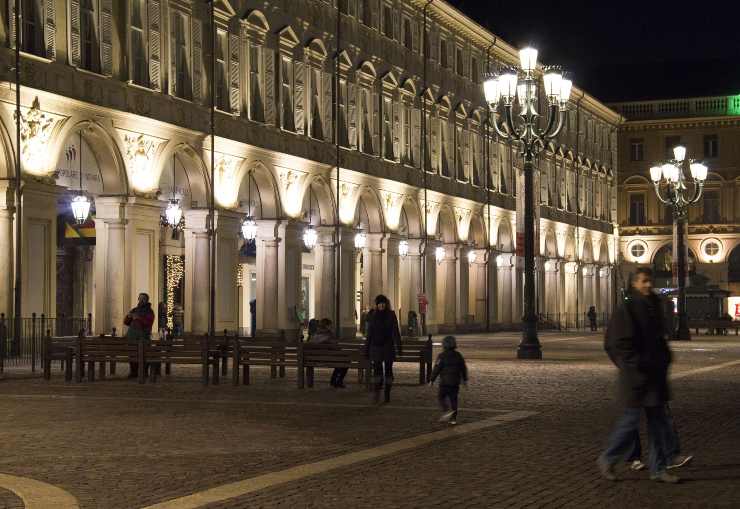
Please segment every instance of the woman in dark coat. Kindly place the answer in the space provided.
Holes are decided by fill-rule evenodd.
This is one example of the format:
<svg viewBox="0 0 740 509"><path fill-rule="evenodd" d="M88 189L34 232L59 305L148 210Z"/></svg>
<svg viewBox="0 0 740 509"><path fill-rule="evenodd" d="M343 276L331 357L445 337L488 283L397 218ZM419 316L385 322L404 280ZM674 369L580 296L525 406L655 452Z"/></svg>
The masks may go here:
<svg viewBox="0 0 740 509"><path fill-rule="evenodd" d="M393 365L396 355L396 349L401 355L401 346L399 324L395 312L391 310L388 298L383 295L378 295L375 300L376 308L368 316L368 327L366 347L366 355L372 364L374 384L374 402L379 402L381 388L384 388L384 402L389 403L393 379Z"/></svg>

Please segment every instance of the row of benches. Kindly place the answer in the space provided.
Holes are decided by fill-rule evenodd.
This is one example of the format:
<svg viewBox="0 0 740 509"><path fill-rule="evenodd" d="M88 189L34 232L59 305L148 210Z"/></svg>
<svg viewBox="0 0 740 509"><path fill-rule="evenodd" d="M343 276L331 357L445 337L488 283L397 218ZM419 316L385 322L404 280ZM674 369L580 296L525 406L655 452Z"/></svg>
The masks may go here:
<svg viewBox="0 0 740 509"><path fill-rule="evenodd" d="M349 368L358 370L359 380L369 383L370 364L364 353L364 342L348 340L328 345L286 341L272 338L252 338L233 336L186 336L179 338L144 341L132 341L113 336L86 337L81 334L74 337L45 337L43 357L44 377L48 380L51 375L51 363L58 360L65 372L65 380L81 382L85 374L88 381L94 381L96 376L102 379L115 373L117 363L139 363L138 382L145 383L147 376L145 366L164 366L165 374L170 374L172 365L195 365L201 367L203 384L218 384L221 376L227 376L230 359L233 383L250 384L250 368L256 366L270 366L271 378L284 377L287 368L297 368L297 387L312 386L315 368ZM402 351L395 362L414 363L419 365L419 384L427 383L431 377L432 345L431 338L424 340L406 339L402 341ZM151 381L156 381L157 368L148 370Z"/></svg>

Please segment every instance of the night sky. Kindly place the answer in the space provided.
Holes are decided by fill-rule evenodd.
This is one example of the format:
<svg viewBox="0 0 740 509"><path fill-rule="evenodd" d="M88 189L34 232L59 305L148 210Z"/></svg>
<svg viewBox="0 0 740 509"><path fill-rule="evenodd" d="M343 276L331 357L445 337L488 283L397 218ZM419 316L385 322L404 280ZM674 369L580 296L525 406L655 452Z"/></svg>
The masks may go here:
<svg viewBox="0 0 740 509"><path fill-rule="evenodd" d="M559 64L571 72L575 84L603 102L713 95L740 94L740 2L687 2L612 0L532 2L517 0L447 0L454 6L515 47L531 44L539 50L540 60L546 64Z"/></svg>

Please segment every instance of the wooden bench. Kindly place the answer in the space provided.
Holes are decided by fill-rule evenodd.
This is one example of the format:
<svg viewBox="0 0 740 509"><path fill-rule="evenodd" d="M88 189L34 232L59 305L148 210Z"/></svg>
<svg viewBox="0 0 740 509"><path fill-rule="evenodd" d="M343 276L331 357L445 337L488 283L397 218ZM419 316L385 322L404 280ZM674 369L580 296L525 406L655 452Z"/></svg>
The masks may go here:
<svg viewBox="0 0 740 509"><path fill-rule="evenodd" d="M734 329L735 331L735 335L738 335L738 329L740 329L740 321L722 320L691 320L688 328L695 329L697 336L699 333L699 329L706 329L709 335L716 335L717 329L726 330L729 334L729 330Z"/></svg>
<svg viewBox="0 0 740 509"><path fill-rule="evenodd" d="M144 353L144 362L150 365L165 365L165 375L171 374L171 365L200 365L202 370L202 380L204 384L208 384L212 376L213 385L219 385L219 366L224 355L228 355L228 341L224 338L214 338L210 340L207 335L195 336L188 335L178 338L165 338L155 341L145 342ZM152 368L151 380L156 381L156 375ZM209 374L210 368L212 368L212 375Z"/></svg>
<svg viewBox="0 0 740 509"><path fill-rule="evenodd" d="M295 342L287 342L281 339L238 337L234 336L232 340L232 381L234 385L238 385L240 367L242 372L242 383L247 386L250 382L250 366L269 366L271 378L277 378L279 372L281 378L285 376L285 368L290 367L299 367L299 351L301 343Z"/></svg>
<svg viewBox="0 0 740 509"><path fill-rule="evenodd" d="M143 357L144 351L142 342L109 335L102 335L95 337L79 337L76 348L77 352L76 379L80 383L84 375L83 368L87 364L87 379L90 383L95 381L95 363L100 367L98 373L101 380L106 378L106 365L110 365L110 375L115 374L117 362L130 363L139 363L139 382L143 383L144 372L143 365Z"/></svg>
<svg viewBox="0 0 740 509"><path fill-rule="evenodd" d="M44 338L42 353L42 359L43 375L45 380L50 380L51 376L51 365L53 361L60 361L60 367L64 370L66 382L71 382L73 377L73 362L76 357L77 345L81 335L75 336L51 336L48 330L47 334Z"/></svg>
<svg viewBox="0 0 740 509"><path fill-rule="evenodd" d="M341 341L337 343L321 344L301 343L300 361L298 369L298 387L302 388L306 385L312 388L314 384L314 374L315 368L323 368L334 369L339 368L358 369L358 382L365 382L368 389L370 389L370 377L366 375L370 367L370 363L365 354L365 346L363 342L353 341Z"/></svg>
<svg viewBox="0 0 740 509"><path fill-rule="evenodd" d="M408 338L402 338L401 343L402 350L401 354L396 356L395 362L402 362L415 363L419 365L419 384L423 384L427 383L431 380L432 364L432 341L430 336L425 340L420 340Z"/></svg>

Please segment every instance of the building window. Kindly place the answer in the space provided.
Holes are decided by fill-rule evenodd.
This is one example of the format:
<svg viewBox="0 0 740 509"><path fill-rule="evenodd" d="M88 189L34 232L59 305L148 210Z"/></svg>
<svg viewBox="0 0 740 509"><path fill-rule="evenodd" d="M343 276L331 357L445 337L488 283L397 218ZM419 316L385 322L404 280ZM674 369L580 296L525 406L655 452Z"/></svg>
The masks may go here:
<svg viewBox="0 0 740 509"><path fill-rule="evenodd" d="M228 87L228 34L223 30L217 30L216 51L216 106L219 110L227 112L230 111L230 99Z"/></svg>
<svg viewBox="0 0 740 509"><path fill-rule="evenodd" d="M372 4L371 0L360 0L362 3L362 23L369 27L372 25Z"/></svg>
<svg viewBox="0 0 740 509"><path fill-rule="evenodd" d="M311 81L310 85L311 89L311 130L309 134L312 138L322 140L324 139L321 112L321 98L322 94L321 83L321 70L312 67L311 72Z"/></svg>
<svg viewBox="0 0 740 509"><path fill-rule="evenodd" d="M630 142L630 160L634 162L640 161L644 161L644 143L643 139L631 139Z"/></svg>
<svg viewBox="0 0 740 509"><path fill-rule="evenodd" d="M412 165L414 164L412 150L411 138L412 136L412 106L404 106L402 110L403 120L403 161L405 164Z"/></svg>
<svg viewBox="0 0 740 509"><path fill-rule="evenodd" d="M411 27L411 20L407 18L403 18L403 24L404 32L403 37L404 47L409 50L412 50L413 46L413 35Z"/></svg>
<svg viewBox="0 0 740 509"><path fill-rule="evenodd" d="M96 73L100 73L100 54L99 35L97 13L97 0L81 0L80 5L80 26L81 42L80 67Z"/></svg>
<svg viewBox="0 0 740 509"><path fill-rule="evenodd" d="M370 155L374 155L373 142L373 121L372 123L373 113L372 96L370 90L362 88L360 92L361 99L360 103L361 113L360 111L361 129L361 151Z"/></svg>
<svg viewBox="0 0 740 509"><path fill-rule="evenodd" d="M339 144L344 147L349 147L349 142L347 121L348 103L347 84L346 80L341 79L339 84L338 95L338 104L339 108L338 117L338 127Z"/></svg>
<svg viewBox="0 0 740 509"><path fill-rule="evenodd" d="M293 63L289 57L283 57L281 60L280 74L281 90L281 127L285 130L295 132L294 102L293 98L294 86Z"/></svg>
<svg viewBox="0 0 740 509"><path fill-rule="evenodd" d="M383 124L383 158L390 160L394 160L395 158L393 143L392 121L393 111L392 101L390 97L383 97L383 110L382 114Z"/></svg>
<svg viewBox="0 0 740 509"><path fill-rule="evenodd" d="M22 0L20 16L21 20L21 29L19 34L21 51L40 56L45 56L44 37L44 26L42 20L43 7L42 3L37 0ZM15 0L9 0L12 2L10 10L10 17L14 16L14 10ZM15 23L15 19L11 19L10 23ZM16 43L12 40L11 45Z"/></svg>
<svg viewBox="0 0 740 509"><path fill-rule="evenodd" d="M265 121L263 96L261 79L261 54L260 47L250 41L248 47L248 68L250 112L250 119L254 121L261 122Z"/></svg>
<svg viewBox="0 0 740 509"><path fill-rule="evenodd" d="M681 145L681 136L667 136L665 139L665 155L666 159L673 159L674 156L673 151L674 147Z"/></svg>
<svg viewBox="0 0 740 509"><path fill-rule="evenodd" d="M189 49L188 44L189 34L185 15L180 13L175 13L174 18L175 25L174 30L175 66L175 96L188 100L192 100L192 91L190 83Z"/></svg>
<svg viewBox="0 0 740 509"><path fill-rule="evenodd" d="M720 200L718 191L705 191L703 198L703 220L704 224L716 224L720 222Z"/></svg>
<svg viewBox="0 0 740 509"><path fill-rule="evenodd" d="M634 226L643 225L645 224L645 194L630 194L629 197L630 203L629 220L629 224Z"/></svg>
<svg viewBox="0 0 740 509"><path fill-rule="evenodd" d="M131 3L131 17L130 22L131 38L132 80L135 84L148 87L150 84L148 66L147 48L145 34L145 29L147 21L146 16L147 12L146 5L146 0L133 0Z"/></svg>
<svg viewBox="0 0 740 509"><path fill-rule="evenodd" d="M704 150L704 158L714 158L718 157L718 135L705 135L703 140Z"/></svg>
<svg viewBox="0 0 740 509"><path fill-rule="evenodd" d="M463 52L462 48L456 48L456 71L458 75L463 76L465 75L464 70L464 65Z"/></svg>
<svg viewBox="0 0 740 509"><path fill-rule="evenodd" d="M455 171L457 180L467 181L467 176L465 173L464 161L465 137L464 131L462 126L455 126Z"/></svg>
<svg viewBox="0 0 740 509"><path fill-rule="evenodd" d="M441 174L446 177L451 177L450 150L450 126L448 121L442 118L439 123L440 125L440 136L441 170Z"/></svg>
<svg viewBox="0 0 740 509"><path fill-rule="evenodd" d="M474 84L478 84L480 80L479 78L479 74L478 61L475 57L471 57L471 79Z"/></svg>
<svg viewBox="0 0 740 509"><path fill-rule="evenodd" d="M711 257L712 257L716 256L719 252L720 251L720 247L718 243L714 241L710 241L705 244L704 249L705 254Z"/></svg>
<svg viewBox="0 0 740 509"><path fill-rule="evenodd" d="M641 258L644 254L645 254L646 250L644 245L640 243L634 243L631 247L630 252L633 257L637 259Z"/></svg>
<svg viewBox="0 0 740 509"><path fill-rule="evenodd" d="M447 42L444 38L440 37L440 65L445 68L448 67L447 48Z"/></svg>
<svg viewBox="0 0 740 509"><path fill-rule="evenodd" d="M393 39L393 18L391 9L392 8L388 5L383 4L383 34L387 37Z"/></svg>

